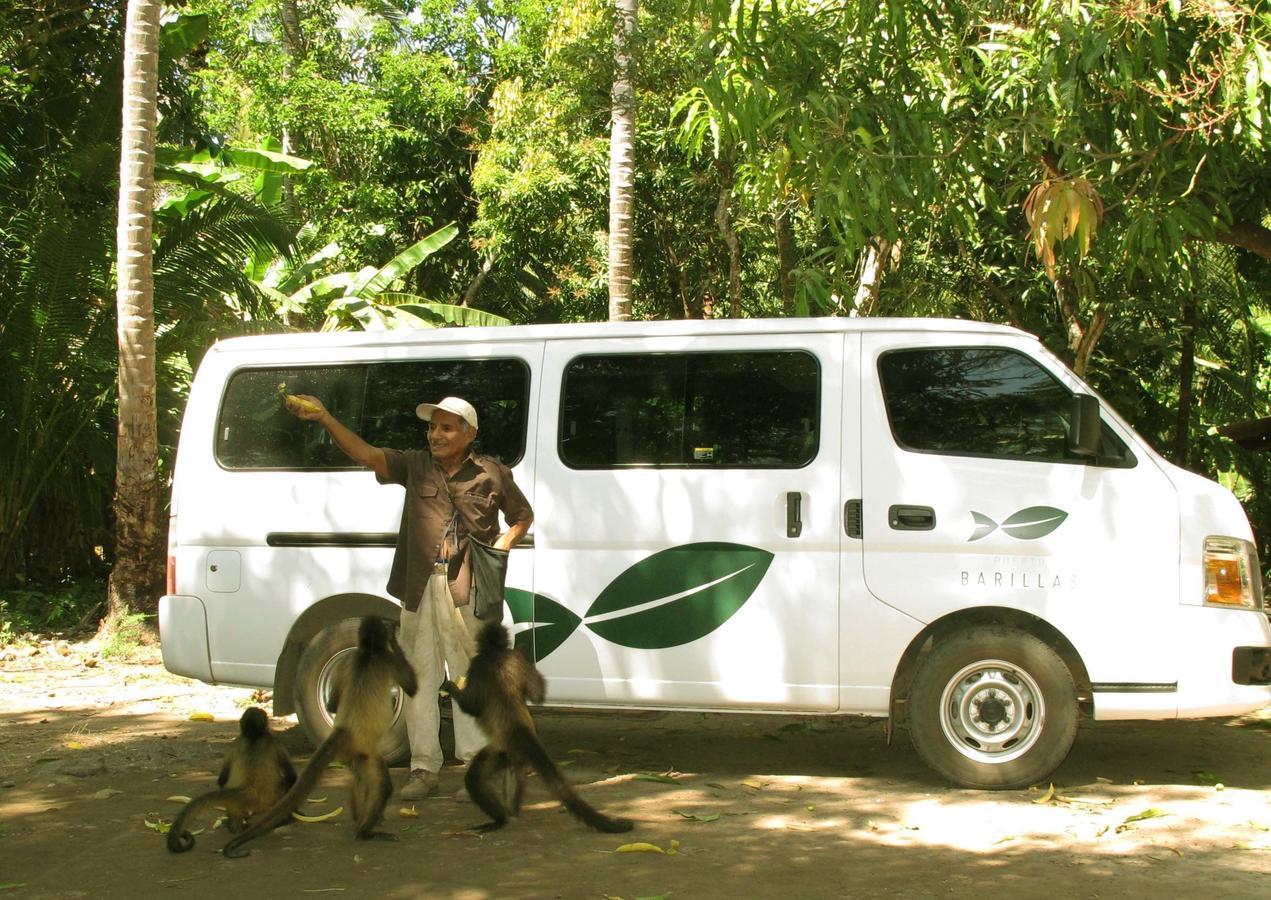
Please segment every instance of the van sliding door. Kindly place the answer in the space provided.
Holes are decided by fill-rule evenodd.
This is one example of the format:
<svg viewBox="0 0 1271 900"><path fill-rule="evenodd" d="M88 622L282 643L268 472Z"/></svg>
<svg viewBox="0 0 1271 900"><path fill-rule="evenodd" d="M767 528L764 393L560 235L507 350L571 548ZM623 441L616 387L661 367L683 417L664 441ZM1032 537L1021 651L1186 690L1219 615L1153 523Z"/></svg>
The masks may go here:
<svg viewBox="0 0 1271 900"><path fill-rule="evenodd" d="M838 702L839 469L841 454L841 333L552 341L546 346L535 493L535 589L518 627L551 683L554 701L662 706L836 709Z"/></svg>

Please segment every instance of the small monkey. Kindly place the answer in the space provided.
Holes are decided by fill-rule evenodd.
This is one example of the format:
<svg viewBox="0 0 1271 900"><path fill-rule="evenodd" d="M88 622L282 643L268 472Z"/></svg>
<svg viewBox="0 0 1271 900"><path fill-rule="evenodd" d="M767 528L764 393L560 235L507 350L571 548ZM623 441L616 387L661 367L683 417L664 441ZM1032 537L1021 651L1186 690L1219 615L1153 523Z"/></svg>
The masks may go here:
<svg viewBox="0 0 1271 900"><path fill-rule="evenodd" d="M634 824L628 819L607 816L587 803L561 773L540 742L526 702L542 703L546 694L546 681L527 656L510 648L507 630L500 622L488 622L477 635L477 652L470 664L463 688L447 680L442 686L465 713L475 717L489 741L470 763L464 781L470 797L493 821L477 826L476 831L486 832L504 827L510 815L519 814L526 783L526 767L534 768L565 809L592 828L609 834L630 831ZM502 785L509 772L516 778L510 803L496 785Z"/></svg>
<svg viewBox="0 0 1271 900"><path fill-rule="evenodd" d="M185 825L189 818L205 808L214 807L224 808L227 812L229 829L233 832L242 831L252 816L270 808L292 787L297 777L290 758L270 729L268 719L263 710L251 706L240 717L240 734L229 751L217 779L218 788L190 801L178 815L167 834L167 846L170 852L181 853L192 849L196 841Z"/></svg>

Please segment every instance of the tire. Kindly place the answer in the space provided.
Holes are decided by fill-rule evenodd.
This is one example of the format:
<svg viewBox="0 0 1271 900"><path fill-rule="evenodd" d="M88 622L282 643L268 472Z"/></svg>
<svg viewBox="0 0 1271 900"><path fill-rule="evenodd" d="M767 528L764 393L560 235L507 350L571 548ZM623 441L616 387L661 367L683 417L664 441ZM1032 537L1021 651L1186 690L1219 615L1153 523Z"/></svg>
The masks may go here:
<svg viewBox="0 0 1271 900"><path fill-rule="evenodd" d="M975 627L939 641L920 662L911 685L908 722L910 738L919 755L932 768L957 785L977 789L1017 789L1047 780L1068 755L1076 736L1078 713L1076 690L1069 668L1051 647L1032 634L1003 627Z"/></svg>
<svg viewBox="0 0 1271 900"><path fill-rule="evenodd" d="M302 653L297 667L294 702L299 722L316 748L333 729L334 712L330 707L331 686L343 667L350 664L357 647L357 637L360 619L350 617L330 625L313 638ZM381 743L381 753L390 766L405 765L409 759L409 747L403 705L403 692L395 686L385 701L393 705L393 723Z"/></svg>

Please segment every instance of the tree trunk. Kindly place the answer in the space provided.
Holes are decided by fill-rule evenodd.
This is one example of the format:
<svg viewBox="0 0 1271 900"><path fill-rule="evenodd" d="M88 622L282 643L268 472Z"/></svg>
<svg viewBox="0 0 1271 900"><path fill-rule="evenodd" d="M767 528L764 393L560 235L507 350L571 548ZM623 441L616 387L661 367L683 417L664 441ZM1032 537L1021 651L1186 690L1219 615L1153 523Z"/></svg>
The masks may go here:
<svg viewBox="0 0 1271 900"><path fill-rule="evenodd" d="M795 294L793 274L794 262L793 240L788 211L784 205L779 205L774 216L774 226L778 256L778 278L783 314L788 317L795 316Z"/></svg>
<svg viewBox="0 0 1271 900"><path fill-rule="evenodd" d="M115 560L108 584L107 628L117 623L128 611L154 613L164 584L165 536L162 526L157 457L155 339L153 317L152 238L154 144L157 121L157 71L161 0L128 0L124 63L122 136L117 241L117 305L119 354L118 371L119 387L115 513Z"/></svg>
<svg viewBox="0 0 1271 900"><path fill-rule="evenodd" d="M1195 347L1195 333L1197 321L1196 299L1193 292L1184 302L1182 313L1182 331L1180 351L1178 413L1174 446L1174 462L1181 467L1189 469L1190 455L1190 425L1194 401Z"/></svg>
<svg viewBox="0 0 1271 900"><path fill-rule="evenodd" d="M1069 279L1061 275L1055 278L1052 283L1056 293L1056 298L1066 327L1074 372L1084 378L1095 347L1110 319L1107 309L1101 304L1097 305L1088 323L1083 321L1078 310L1077 300L1073 295L1074 289Z"/></svg>
<svg viewBox="0 0 1271 900"><path fill-rule="evenodd" d="M301 26L299 10L295 0L279 0L279 14L282 27L282 42L286 58L283 72L285 80L289 80L296 63L303 60L307 52L306 44ZM283 175L283 190L285 207L291 214L301 218L295 199L294 188L290 175ZM287 155L293 153L293 140L289 127L284 123L281 136L282 152Z"/></svg>
<svg viewBox="0 0 1271 900"><path fill-rule="evenodd" d="M495 261L492 255L484 259L478 272L469 284L463 295L460 305L467 307L471 305L478 295L483 284L492 270Z"/></svg>
<svg viewBox="0 0 1271 900"><path fill-rule="evenodd" d="M614 78L612 88L612 117L609 178L610 199L609 228L609 320L614 321L630 320L631 316L631 290L633 267L634 147L635 120L634 61L633 56L638 4L636 0L615 0L617 17L614 39Z"/></svg>
<svg viewBox="0 0 1271 900"><path fill-rule="evenodd" d="M720 184L715 215L715 219L719 232L727 247L729 256L729 284L730 318L742 318L741 291L741 261L740 242L732 226L730 207L731 195L734 182L734 168L731 156L727 159L721 159L716 163L720 174Z"/></svg>
<svg viewBox="0 0 1271 900"><path fill-rule="evenodd" d="M865 249L861 263L861 271L851 313L854 316L867 317L871 315L877 302L882 281L886 272L895 268L898 262L901 245L899 241L893 242L877 235Z"/></svg>

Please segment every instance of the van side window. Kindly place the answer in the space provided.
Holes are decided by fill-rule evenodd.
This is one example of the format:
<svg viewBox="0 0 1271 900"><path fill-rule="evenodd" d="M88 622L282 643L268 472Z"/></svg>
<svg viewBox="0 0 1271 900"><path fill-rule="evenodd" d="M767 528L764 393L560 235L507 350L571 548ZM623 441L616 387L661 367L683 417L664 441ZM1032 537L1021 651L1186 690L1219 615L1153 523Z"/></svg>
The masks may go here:
<svg viewBox="0 0 1271 900"><path fill-rule="evenodd" d="M798 468L814 459L819 445L820 369L815 357L804 351L763 352L681 353L590 355L572 359L564 374L561 405L562 413L558 452L562 461L571 468L588 469L625 467Z"/></svg>
<svg viewBox="0 0 1271 900"><path fill-rule="evenodd" d="M905 449L948 454L1012 459L1084 462L1067 451L1073 393L1031 358L1017 351L1001 348L938 348L891 351L880 357L879 371L887 413L896 442ZM1135 465L1127 446L1104 424L1098 464L1123 467Z"/></svg>
<svg viewBox="0 0 1271 900"><path fill-rule="evenodd" d="M317 395L336 417L374 446L410 450L426 446L426 424L415 416L416 405L453 395L467 399L477 408L480 426L474 450L499 458L510 467L520 461L525 449L530 375L527 365L519 359L420 360L332 366L253 368L236 371L228 382L219 415L215 450L218 463L229 469L290 469L323 470L357 468L332 442L322 427L300 421L282 408L278 385L284 384L286 392Z"/></svg>

